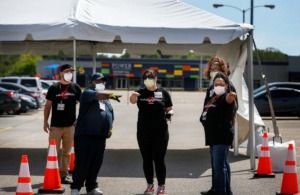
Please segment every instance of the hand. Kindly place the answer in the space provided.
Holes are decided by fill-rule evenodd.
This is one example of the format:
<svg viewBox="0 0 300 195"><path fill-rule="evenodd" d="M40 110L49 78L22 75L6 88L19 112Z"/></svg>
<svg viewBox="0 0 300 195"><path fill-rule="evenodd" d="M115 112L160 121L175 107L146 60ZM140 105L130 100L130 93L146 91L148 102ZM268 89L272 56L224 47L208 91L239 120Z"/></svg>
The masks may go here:
<svg viewBox="0 0 300 195"><path fill-rule="evenodd" d="M138 97L141 95L137 92L133 92L131 96Z"/></svg>
<svg viewBox="0 0 300 195"><path fill-rule="evenodd" d="M49 123L48 122L44 122L44 124L43 128L46 133L48 133L48 132L50 129Z"/></svg>
<svg viewBox="0 0 300 195"><path fill-rule="evenodd" d="M121 95L119 95L111 93L110 95L109 93L109 99L112 99L117 101L120 102L119 98L123 96Z"/></svg>
<svg viewBox="0 0 300 195"><path fill-rule="evenodd" d="M112 135L112 129L110 129L107 137L109 139Z"/></svg>
<svg viewBox="0 0 300 195"><path fill-rule="evenodd" d="M236 93L231 91L228 95L229 98L236 99L237 96Z"/></svg>

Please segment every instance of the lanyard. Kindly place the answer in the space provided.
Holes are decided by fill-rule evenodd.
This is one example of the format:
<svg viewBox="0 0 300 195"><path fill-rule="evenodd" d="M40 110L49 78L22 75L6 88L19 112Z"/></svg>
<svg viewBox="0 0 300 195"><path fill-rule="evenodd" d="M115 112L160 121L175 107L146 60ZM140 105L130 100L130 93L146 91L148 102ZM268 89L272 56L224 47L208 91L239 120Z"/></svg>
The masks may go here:
<svg viewBox="0 0 300 195"><path fill-rule="evenodd" d="M217 102L215 101L219 98L216 96L206 105L205 106L204 108L206 108L203 110L207 111L211 105L215 102Z"/></svg>
<svg viewBox="0 0 300 195"><path fill-rule="evenodd" d="M66 93L68 92L68 89L70 85L69 83L68 85L64 91L61 91L62 88L60 83L60 87L61 97L63 101L65 98Z"/></svg>

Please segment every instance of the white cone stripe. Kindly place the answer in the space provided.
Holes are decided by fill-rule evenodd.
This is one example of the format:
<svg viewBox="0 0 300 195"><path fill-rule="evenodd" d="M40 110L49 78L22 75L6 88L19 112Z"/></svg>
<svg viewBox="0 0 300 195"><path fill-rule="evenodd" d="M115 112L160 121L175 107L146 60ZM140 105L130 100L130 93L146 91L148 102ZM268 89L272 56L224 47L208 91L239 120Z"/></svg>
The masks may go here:
<svg viewBox="0 0 300 195"><path fill-rule="evenodd" d="M47 164L46 168L49 169L58 169L58 162L56 161L47 161Z"/></svg>
<svg viewBox="0 0 300 195"><path fill-rule="evenodd" d="M295 150L291 151L288 151L287 161L295 161L295 155L296 157Z"/></svg>
<svg viewBox="0 0 300 195"><path fill-rule="evenodd" d="M21 163L20 172L19 171L19 176L24 177L30 177L30 175L28 163Z"/></svg>
<svg viewBox="0 0 300 195"><path fill-rule="evenodd" d="M260 156L261 157L270 157L270 151L261 151Z"/></svg>
<svg viewBox="0 0 300 195"><path fill-rule="evenodd" d="M17 186L17 190L15 191L20 192L32 192L32 190L31 183L19 183Z"/></svg>
<svg viewBox="0 0 300 195"><path fill-rule="evenodd" d="M296 173L296 166L292 166L286 165L285 168L284 173Z"/></svg>
<svg viewBox="0 0 300 195"><path fill-rule="evenodd" d="M56 146L52 145L54 146L50 145L48 156L57 156Z"/></svg>
<svg viewBox="0 0 300 195"><path fill-rule="evenodd" d="M264 138L263 141L262 146L268 146L268 139Z"/></svg>
<svg viewBox="0 0 300 195"><path fill-rule="evenodd" d="M74 147L71 148L71 153L74 153Z"/></svg>

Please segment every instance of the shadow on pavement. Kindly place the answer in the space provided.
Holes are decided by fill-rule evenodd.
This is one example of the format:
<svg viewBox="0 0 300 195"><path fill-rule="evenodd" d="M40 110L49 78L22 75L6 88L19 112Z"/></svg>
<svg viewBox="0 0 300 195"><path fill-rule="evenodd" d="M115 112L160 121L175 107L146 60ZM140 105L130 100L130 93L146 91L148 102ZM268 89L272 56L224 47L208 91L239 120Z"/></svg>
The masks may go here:
<svg viewBox="0 0 300 195"><path fill-rule="evenodd" d="M200 148L202 149L178 150L169 149L166 156L167 174L167 178L189 178L210 177L210 175L204 176L200 176L210 168L210 161L209 148ZM105 156L103 164L99 174L100 177L126 177L143 178L144 176L142 168L142 159L138 149L107 149L105 152ZM38 148L23 149L17 148L1 148L0 153L1 159L6 159L0 161L0 175L7 175L18 176L20 167L21 157L25 153L28 157L30 173L33 176L43 176L45 171L47 158L47 150ZM229 159L230 163L242 161L249 157L241 155L235 157L231 151L229 154Z"/></svg>

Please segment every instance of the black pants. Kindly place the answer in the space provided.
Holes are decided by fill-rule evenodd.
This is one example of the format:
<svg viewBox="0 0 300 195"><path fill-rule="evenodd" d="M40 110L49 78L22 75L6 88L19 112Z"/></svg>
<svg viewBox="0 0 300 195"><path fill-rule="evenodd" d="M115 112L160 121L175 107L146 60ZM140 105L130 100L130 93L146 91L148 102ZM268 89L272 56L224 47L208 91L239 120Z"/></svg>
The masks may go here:
<svg viewBox="0 0 300 195"><path fill-rule="evenodd" d="M145 125L138 123L137 137L138 143L143 160L143 168L146 179L148 184L152 184L154 177L154 172L153 161L155 166L155 170L158 182L158 185L164 185L166 178L166 166L164 161L167 149L168 143L169 138L168 127L167 123L158 124L154 125L153 124L149 125Z"/></svg>
<svg viewBox="0 0 300 195"><path fill-rule="evenodd" d="M97 179L98 173L101 167L103 161L104 153L106 145L106 137L88 136L79 136L74 139L75 163L74 171L72 175L73 182L70 187L72 189L76 189L80 190L83 186L85 181L86 192L89 192L98 187Z"/></svg>

